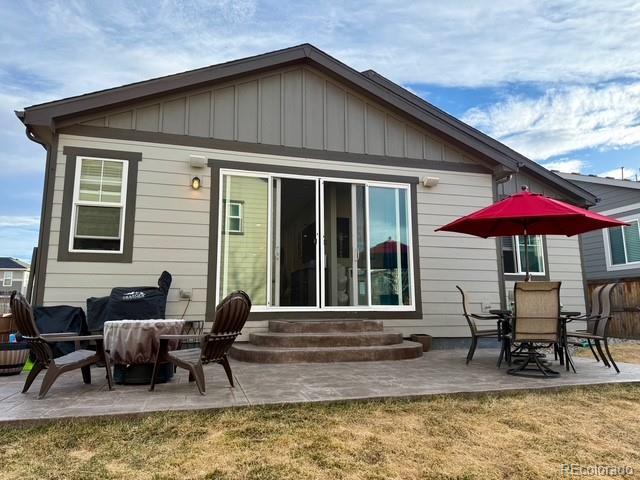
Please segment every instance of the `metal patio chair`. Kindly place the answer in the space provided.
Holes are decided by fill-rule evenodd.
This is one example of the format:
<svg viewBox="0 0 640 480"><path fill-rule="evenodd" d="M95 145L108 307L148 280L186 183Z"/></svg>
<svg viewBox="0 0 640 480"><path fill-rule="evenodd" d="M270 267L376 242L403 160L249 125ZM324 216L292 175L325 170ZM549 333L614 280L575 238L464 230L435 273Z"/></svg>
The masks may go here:
<svg viewBox="0 0 640 480"><path fill-rule="evenodd" d="M513 344L519 344L523 355L522 362L519 366L509 369L508 373L514 375L532 376L539 377L538 371L545 377L559 376L559 372L552 370L537 349L560 344L560 290L561 282L534 281L530 282L516 282L514 289L514 312L512 334L511 340Z"/></svg>
<svg viewBox="0 0 640 480"><path fill-rule="evenodd" d="M222 364L232 388L234 386L233 377L227 354L230 348L240 333L249 315L252 304L248 295L242 291L235 291L229 295L216 307L215 316L211 332L207 334L198 336L190 335L163 335L159 337L160 343L154 366L150 388L150 392L155 389L156 374L160 363L169 362L179 367L189 371L189 381L195 381L200 393L205 395L205 382L203 364L212 363ZM200 347L188 349L169 351L168 346L170 340L189 341L199 340Z"/></svg>
<svg viewBox="0 0 640 480"><path fill-rule="evenodd" d="M597 350L604 364L608 367L613 366L618 374L620 371L611 354L608 343L608 331L609 323L612 317L611 310L611 297L614 289L618 283L611 283L606 285L601 289L599 297L600 313L593 326L585 331L568 332L566 337L582 340L588 340L590 347L592 342L594 342ZM604 345L604 352L601 346Z"/></svg>
<svg viewBox="0 0 640 480"><path fill-rule="evenodd" d="M602 291L606 285L598 285L591 291L590 312L583 315L571 317L570 321L585 321L586 323L585 328L574 332L578 333L590 333L595 334L595 326L600 317L602 309L601 307L600 296ZM596 361L599 363L600 359L594 348L594 342L590 339L586 339L589 347ZM572 344L582 346L582 341L578 342L569 342ZM568 333L567 337L571 337L572 335Z"/></svg>
<svg viewBox="0 0 640 480"><path fill-rule="evenodd" d="M470 313L470 310L468 302L468 297L463 289L458 285L455 286L461 292L462 300L463 314L469 326L471 334L471 345L466 360L467 365L472 360L476 349L479 338L494 338L499 339L501 338L500 333L497 327L494 329L479 329L476 323L476 320L492 320L499 321L501 317L494 315L487 315ZM504 353L501 351L501 359Z"/></svg>
<svg viewBox="0 0 640 480"><path fill-rule="evenodd" d="M106 370L109 389L111 390L113 383L109 355L105 352L102 335L88 335L84 336L73 333L59 333L41 334L37 328L32 309L22 294L13 292L10 299L10 308L18 330L23 340L29 344L31 352L36 359L26 379L22 393L26 393L37 376L43 369L47 370L42 382L38 397L40 400L44 397L57 378L64 373L72 370L81 369L84 383L91 384L90 366L103 361ZM50 342L75 342L76 350L60 357L54 358ZM79 341L95 341L97 349L93 351L79 348Z"/></svg>

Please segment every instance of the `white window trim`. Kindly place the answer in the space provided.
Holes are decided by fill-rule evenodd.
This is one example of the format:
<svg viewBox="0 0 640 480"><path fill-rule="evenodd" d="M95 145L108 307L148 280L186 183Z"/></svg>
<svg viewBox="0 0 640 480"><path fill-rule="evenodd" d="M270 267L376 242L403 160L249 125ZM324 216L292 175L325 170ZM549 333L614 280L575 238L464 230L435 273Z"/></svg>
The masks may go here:
<svg viewBox="0 0 640 480"><path fill-rule="evenodd" d="M602 230L604 244L606 267L607 271L611 271L626 270L640 268L640 261L632 262L627 262L623 264L613 264L612 260L610 239L609 238L609 228ZM627 223L636 222L639 229L640 229L640 218L637 214L616 218L619 220ZM624 239L624 231L623 234L623 246L625 253L625 259L627 258L626 247L626 242ZM617 226L612 228L618 228Z"/></svg>
<svg viewBox="0 0 640 480"><path fill-rule="evenodd" d="M5 271L3 277L3 287L11 287L13 283L13 272L11 271ZM9 279L9 281L7 284L7 279Z"/></svg>
<svg viewBox="0 0 640 480"><path fill-rule="evenodd" d="M78 156L76 160L73 197L72 204L70 227L69 246L68 251L72 253L91 253L122 254L124 250L124 237L128 176L129 161L125 160L99 157L83 156ZM79 206L119 207L121 211L119 234L120 246L118 250L74 249L74 242L77 218L77 207ZM92 160L118 162L123 164L123 170L120 202L108 202L82 201L79 199L80 189L80 179L83 160ZM114 239L115 237L76 236L79 238L103 238Z"/></svg>
<svg viewBox="0 0 640 480"><path fill-rule="evenodd" d="M229 169L220 169L218 206L229 202L224 202L224 175L264 178L268 179L268 203L272 205L272 184L273 178L294 178L316 181L316 201L320 203L320 208L316 208L316 225L317 235L322 236L324 232L324 209L323 194L320 184L325 181L355 184L362 184L366 186L365 194L367 225L369 225L369 186L376 186L386 188L400 188L406 190L407 208L407 221L409 248L408 267L411 284L409 305L371 305L371 285L369 277L368 299L369 305L345 306L325 306L324 298L320 272L325 270L325 259L320 250L320 241L316 241L316 256L320 259L319 266L316 270L317 300L318 306L306 307L276 307L271 304L271 295L272 245L271 234L267 234L267 305L256 305L252 307L252 311L259 312L299 312L312 311L316 312L347 311L416 311L416 300L415 289L419 287L415 283L414 260L414 244L412 219L411 192L410 184L367 180L318 176ZM221 249L223 230L223 215L227 215L227 208L218 208L217 256L216 269L216 304L220 303L220 284L222 277L222 268ZM268 225L272 224L272 207L268 211ZM369 235L367 227L366 242L368 252L369 250ZM370 275L370 258L367 258L367 267Z"/></svg>
<svg viewBox="0 0 640 480"><path fill-rule="evenodd" d="M512 238L516 260L515 264L518 271L516 272L504 272L505 277L514 276L519 276L526 275L526 271L522 271L521 262L521 256L519 246L519 242L521 235L513 235ZM542 257L542 267L543 267L541 272L534 272L530 271L529 273L532 277L535 276L542 276L546 275L545 251L545 244L542 235L529 235L529 237L538 236L541 238Z"/></svg>

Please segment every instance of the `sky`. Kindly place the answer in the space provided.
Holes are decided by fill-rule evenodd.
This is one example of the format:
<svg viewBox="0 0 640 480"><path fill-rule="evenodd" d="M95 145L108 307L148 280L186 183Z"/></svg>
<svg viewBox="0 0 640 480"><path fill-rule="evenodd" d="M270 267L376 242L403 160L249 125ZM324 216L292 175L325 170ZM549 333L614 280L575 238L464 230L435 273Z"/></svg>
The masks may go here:
<svg viewBox="0 0 640 480"><path fill-rule="evenodd" d="M45 160L44 148L28 140L14 112L30 105L231 60L309 42L358 70L374 69L423 98L545 166L558 170L620 177L622 166L626 176L634 178L640 169L640 3L622 0L616 2L521 0L399 2L395 0L340 1L166 0L55 1L0 0L0 255L28 260L37 241Z"/></svg>

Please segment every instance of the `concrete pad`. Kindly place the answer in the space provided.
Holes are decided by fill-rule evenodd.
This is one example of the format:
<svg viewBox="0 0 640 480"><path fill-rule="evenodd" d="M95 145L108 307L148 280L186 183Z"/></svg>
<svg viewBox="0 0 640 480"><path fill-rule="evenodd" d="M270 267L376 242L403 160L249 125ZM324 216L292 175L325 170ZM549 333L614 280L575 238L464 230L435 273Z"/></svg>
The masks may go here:
<svg viewBox="0 0 640 480"><path fill-rule="evenodd" d="M556 363L555 368L563 372L559 378L543 379L511 376L506 373L507 367L495 368L498 350L480 349L470 365L465 365L466 350L439 350L426 353L422 358L398 361L315 364L256 364L231 361L236 387L231 389L221 366L213 364L205 367L207 395L201 396L194 383L189 383L187 372L179 369L172 382L157 385L155 392L149 392L147 386L132 386L116 385L113 391L108 390L102 369L93 370L93 385L83 385L80 371L68 373L59 378L43 400L36 399L41 379L37 379L27 394L20 394L26 376L0 377L0 424L19 424L111 416L133 416L162 411L201 410L258 405L396 398L416 398L439 394L506 392L521 390L570 387L574 386L640 382L640 365L620 364L620 375L589 358L574 358L578 374L568 373Z"/></svg>

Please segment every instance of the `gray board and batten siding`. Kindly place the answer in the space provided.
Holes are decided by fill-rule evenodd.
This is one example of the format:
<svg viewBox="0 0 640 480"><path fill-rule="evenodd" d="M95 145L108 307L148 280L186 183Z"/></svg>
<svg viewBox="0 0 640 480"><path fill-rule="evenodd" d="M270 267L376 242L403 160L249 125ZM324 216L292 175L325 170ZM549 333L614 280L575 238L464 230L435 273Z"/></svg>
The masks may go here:
<svg viewBox="0 0 640 480"><path fill-rule="evenodd" d="M453 146L447 144L375 102L310 67L297 66L233 81L211 87L173 95L110 111L68 120L59 124L59 128L74 124L209 138L259 144L412 159L425 159L476 166L479 162Z"/></svg>

